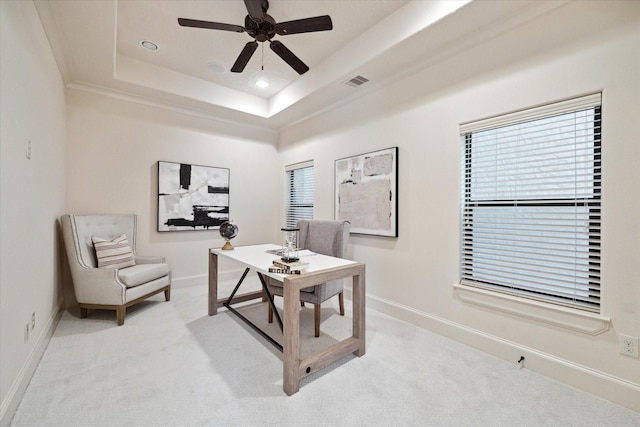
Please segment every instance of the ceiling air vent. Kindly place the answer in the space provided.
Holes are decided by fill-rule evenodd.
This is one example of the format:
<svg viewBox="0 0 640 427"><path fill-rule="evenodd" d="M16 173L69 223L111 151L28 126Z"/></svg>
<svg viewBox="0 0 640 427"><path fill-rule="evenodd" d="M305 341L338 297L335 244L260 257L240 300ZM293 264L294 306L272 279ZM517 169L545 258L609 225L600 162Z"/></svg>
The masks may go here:
<svg viewBox="0 0 640 427"><path fill-rule="evenodd" d="M358 87L365 83L369 81L369 79L359 75L356 76L344 82L343 83L348 86L353 87Z"/></svg>

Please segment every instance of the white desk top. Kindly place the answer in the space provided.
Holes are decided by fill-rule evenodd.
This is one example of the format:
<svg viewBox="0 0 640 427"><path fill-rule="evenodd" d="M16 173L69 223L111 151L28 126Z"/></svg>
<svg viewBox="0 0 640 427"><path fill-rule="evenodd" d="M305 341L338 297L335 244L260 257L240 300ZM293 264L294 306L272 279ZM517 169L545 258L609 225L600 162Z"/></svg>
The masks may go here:
<svg viewBox="0 0 640 427"><path fill-rule="evenodd" d="M241 263L277 280L282 281L286 275L268 272L268 268L273 266L273 260L281 258L277 255L266 252L270 250L282 249L282 245L270 244L258 244L260 245L240 246L236 247L232 250L212 249L211 251L217 255L225 257ZM309 268L304 272L314 272L347 265L354 264L354 261L318 254L303 256L299 260L309 263Z"/></svg>

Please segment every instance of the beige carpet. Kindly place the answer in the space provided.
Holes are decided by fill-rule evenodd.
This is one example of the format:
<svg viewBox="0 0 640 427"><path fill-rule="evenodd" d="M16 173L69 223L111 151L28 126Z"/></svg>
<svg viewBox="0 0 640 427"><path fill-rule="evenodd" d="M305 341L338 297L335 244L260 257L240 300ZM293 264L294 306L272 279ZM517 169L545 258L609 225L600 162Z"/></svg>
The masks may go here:
<svg viewBox="0 0 640 427"><path fill-rule="evenodd" d="M172 289L172 301L166 304L161 295L130 309L124 326L116 327L114 312L91 311L88 319L79 319L76 313L65 312L15 415L11 426L619 426L640 426L640 414L583 392L450 340L371 310L367 310L367 354L361 358L350 356L305 380L299 392L289 398L282 390L281 353L226 310L210 318L206 313L206 289L205 285ZM348 335L351 322L349 309L343 318L329 302L323 306L322 338L313 339L312 307L302 309L304 343L322 346ZM250 304L243 312L260 322L266 323L266 305ZM277 337L278 330L275 324L269 326Z"/></svg>

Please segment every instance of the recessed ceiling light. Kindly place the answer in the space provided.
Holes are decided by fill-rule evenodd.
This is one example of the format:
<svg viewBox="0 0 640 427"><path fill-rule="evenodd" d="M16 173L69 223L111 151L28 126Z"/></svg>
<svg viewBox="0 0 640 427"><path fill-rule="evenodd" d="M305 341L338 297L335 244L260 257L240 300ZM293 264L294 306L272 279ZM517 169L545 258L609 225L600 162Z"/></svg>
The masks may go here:
<svg viewBox="0 0 640 427"><path fill-rule="evenodd" d="M156 44L150 41L146 40L142 40L140 43L141 46L148 50L152 51L156 51L160 48Z"/></svg>
<svg viewBox="0 0 640 427"><path fill-rule="evenodd" d="M223 73L226 71L225 67L221 64L217 62L213 61L208 61L205 65L207 69L214 73Z"/></svg>
<svg viewBox="0 0 640 427"><path fill-rule="evenodd" d="M255 83L255 85L261 88L266 88L270 86L270 84L268 81L264 80L257 80Z"/></svg>

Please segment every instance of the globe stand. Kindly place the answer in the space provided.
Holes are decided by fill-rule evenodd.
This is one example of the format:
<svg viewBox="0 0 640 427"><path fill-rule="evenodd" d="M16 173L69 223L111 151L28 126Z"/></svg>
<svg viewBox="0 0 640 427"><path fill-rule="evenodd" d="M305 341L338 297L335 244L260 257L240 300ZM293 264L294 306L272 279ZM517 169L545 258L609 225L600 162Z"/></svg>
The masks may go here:
<svg viewBox="0 0 640 427"><path fill-rule="evenodd" d="M219 230L220 236L224 238L225 242L221 249L224 250L233 250L234 248L230 241L230 240L236 236L238 232L238 227L230 220L221 224Z"/></svg>

